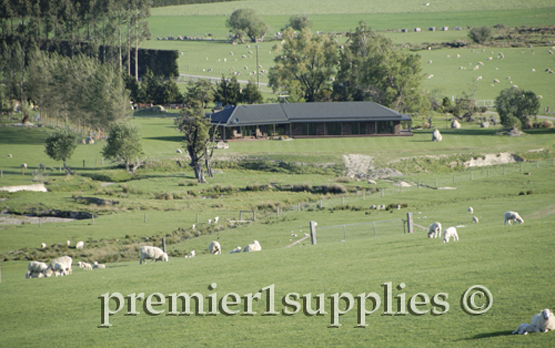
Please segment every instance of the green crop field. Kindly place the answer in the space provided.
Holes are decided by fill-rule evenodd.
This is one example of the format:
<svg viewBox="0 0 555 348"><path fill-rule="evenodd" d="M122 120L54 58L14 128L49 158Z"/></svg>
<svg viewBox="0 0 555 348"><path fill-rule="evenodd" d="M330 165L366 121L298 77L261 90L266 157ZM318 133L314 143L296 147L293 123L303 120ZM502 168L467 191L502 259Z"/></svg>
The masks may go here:
<svg viewBox="0 0 555 348"><path fill-rule="evenodd" d="M130 121L140 126L146 162L134 176L101 156L104 140L89 145L79 144L68 163L75 174L68 177L44 151L44 141L52 129L47 120L40 120L41 127L13 127L5 121L0 122L0 187L44 183L49 192L0 192L0 347L186 347L407 347L551 347L555 341L554 332L511 335L512 331L545 308L554 309L553 281L555 205L555 129L528 129L519 137L504 136L499 125L485 129L467 122L459 129L449 129L449 115L433 115L433 125L443 133L443 142L431 142L432 130L415 130L413 136L275 140L228 142L230 148L214 150L213 175L206 184L197 184L171 113L161 116L135 116ZM155 8L149 21L153 38L141 47L179 50L179 73L218 79L241 70L240 80L254 80L256 48L253 44L233 45L222 42L226 35L225 21L235 8L253 7L276 32L295 14L307 14L314 24L313 30L339 33L353 29L361 19L393 40L395 46L467 40L468 26L488 25L529 26L553 25L555 6L552 1L443 1L429 6L409 1L384 2L370 1L280 1L255 0ZM515 84L542 96L542 109L555 106L554 76L543 71L555 65L548 47L434 49L420 51L425 89L439 96L458 97L462 92L475 93L477 100L493 100L501 90ZM73 257L73 274L62 277L24 279L30 260L47 262L63 254ZM400 175L375 178L376 184L347 177L346 155L354 157L356 164L372 159L373 173L399 171ZM170 262L139 264L140 245L162 246L163 237ZM458 230L459 241L426 238L428 226L435 221ZM50 222L39 214L53 210L94 214L94 219ZM266 71L272 66L276 41L259 42L259 62ZM485 166L465 167L464 162L506 157L504 153L514 154L518 161ZM216 41L167 41L155 37L187 35L209 38L209 32ZM260 252L228 254L238 246L243 247L257 239L263 248ZM523 216L524 224L503 225L503 213L512 210ZM81 270L77 261L105 263L107 269ZM316 222L316 245L308 238L290 247L310 232L310 221ZM462 31L426 31L427 26L462 26ZM214 240L222 245L222 255L210 255L207 245ZM175 296L182 293L195 297L189 308ZM400 28L422 27L425 31L400 33ZM414 223L414 233L407 233L408 212ZM413 126L428 120L414 115ZM86 244L81 251L74 247L79 240ZM264 88L267 100L276 97ZM194 250L196 257L184 258ZM387 209L372 209L383 204Z"/></svg>

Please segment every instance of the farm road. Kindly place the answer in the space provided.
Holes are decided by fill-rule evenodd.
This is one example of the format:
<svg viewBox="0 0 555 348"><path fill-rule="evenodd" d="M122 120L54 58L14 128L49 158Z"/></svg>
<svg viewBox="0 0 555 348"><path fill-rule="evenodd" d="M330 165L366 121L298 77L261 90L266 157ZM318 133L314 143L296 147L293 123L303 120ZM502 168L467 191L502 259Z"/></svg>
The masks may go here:
<svg viewBox="0 0 555 348"><path fill-rule="evenodd" d="M180 75L181 77L185 77L201 79L207 79L214 83L221 81L221 78L217 78L215 77L198 75L186 74L181 73ZM237 80L238 82L244 84L246 84L250 81L244 80ZM268 86L268 84L266 83L262 83L261 81L260 85L263 86Z"/></svg>

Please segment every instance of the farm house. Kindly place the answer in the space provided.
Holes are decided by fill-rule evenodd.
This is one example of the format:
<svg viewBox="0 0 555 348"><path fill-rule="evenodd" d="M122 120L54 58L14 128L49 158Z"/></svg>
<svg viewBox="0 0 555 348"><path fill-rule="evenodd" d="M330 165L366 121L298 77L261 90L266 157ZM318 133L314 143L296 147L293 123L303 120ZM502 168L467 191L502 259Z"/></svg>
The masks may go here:
<svg viewBox="0 0 555 348"><path fill-rule="evenodd" d="M286 136L294 138L325 137L338 137L345 136L352 137L375 136L401 136L412 135L410 128L403 130L401 126L401 122L410 124L411 119L409 115L402 114L373 102L318 102L314 103L288 103L230 106L210 114L211 123L218 126L217 131L220 139L225 141L236 140L266 139L273 136Z"/></svg>

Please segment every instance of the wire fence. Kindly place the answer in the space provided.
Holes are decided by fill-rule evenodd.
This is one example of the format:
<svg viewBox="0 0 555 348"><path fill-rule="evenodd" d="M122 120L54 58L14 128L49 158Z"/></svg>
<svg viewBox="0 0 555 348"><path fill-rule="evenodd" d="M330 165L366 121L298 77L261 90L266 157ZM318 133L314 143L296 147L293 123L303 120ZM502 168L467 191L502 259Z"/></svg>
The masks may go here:
<svg viewBox="0 0 555 348"><path fill-rule="evenodd" d="M392 219L390 220L386 220L370 222L329 226L317 227L316 230L318 243L329 243L342 242L356 240L360 240L401 234L406 233L406 220L400 219Z"/></svg>

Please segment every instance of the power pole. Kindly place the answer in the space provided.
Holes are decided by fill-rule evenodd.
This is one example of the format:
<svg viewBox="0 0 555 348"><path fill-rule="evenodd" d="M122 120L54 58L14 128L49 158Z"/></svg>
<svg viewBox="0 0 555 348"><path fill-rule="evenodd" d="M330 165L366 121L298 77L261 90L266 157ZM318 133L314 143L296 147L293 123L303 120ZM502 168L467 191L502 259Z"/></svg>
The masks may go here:
<svg viewBox="0 0 555 348"><path fill-rule="evenodd" d="M256 63L257 81L257 85L259 92L260 90L260 80L259 63L259 45L255 45L256 47Z"/></svg>

